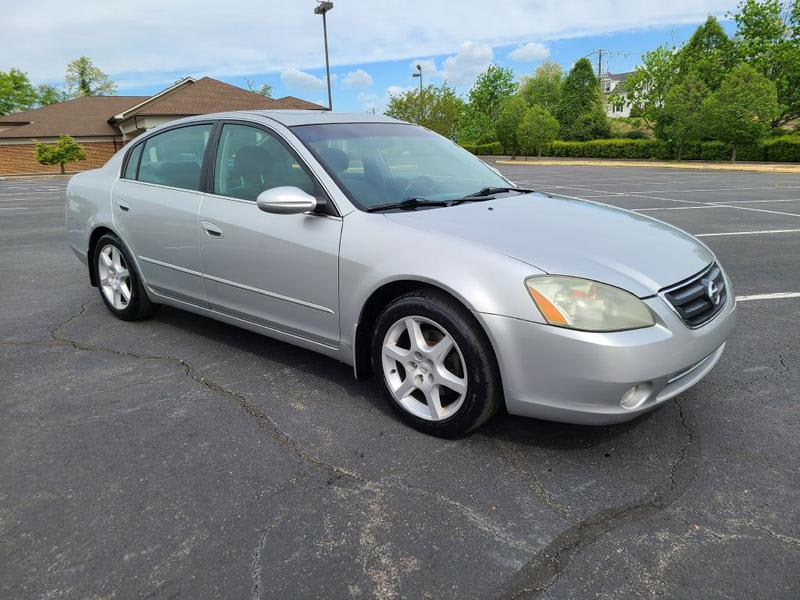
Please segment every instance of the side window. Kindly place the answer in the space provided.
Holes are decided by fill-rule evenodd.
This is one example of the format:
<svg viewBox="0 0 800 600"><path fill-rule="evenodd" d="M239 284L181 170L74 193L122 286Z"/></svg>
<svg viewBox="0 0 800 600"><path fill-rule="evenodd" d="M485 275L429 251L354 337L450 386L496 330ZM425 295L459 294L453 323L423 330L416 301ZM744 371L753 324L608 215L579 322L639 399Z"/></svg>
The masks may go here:
<svg viewBox="0 0 800 600"><path fill-rule="evenodd" d="M265 131L251 126L232 124L225 124L222 129L216 155L213 193L221 195L250 200L255 200L262 191L278 186L295 186L314 196L315 188L313 180L280 141Z"/></svg>
<svg viewBox="0 0 800 600"><path fill-rule="evenodd" d="M151 137L144 143L138 175L140 181L191 190L199 190L203 157L213 126L209 124L177 128Z"/></svg>
<svg viewBox="0 0 800 600"><path fill-rule="evenodd" d="M136 179L136 175L138 170L140 160L144 144L138 144L129 154L123 178L128 179Z"/></svg>

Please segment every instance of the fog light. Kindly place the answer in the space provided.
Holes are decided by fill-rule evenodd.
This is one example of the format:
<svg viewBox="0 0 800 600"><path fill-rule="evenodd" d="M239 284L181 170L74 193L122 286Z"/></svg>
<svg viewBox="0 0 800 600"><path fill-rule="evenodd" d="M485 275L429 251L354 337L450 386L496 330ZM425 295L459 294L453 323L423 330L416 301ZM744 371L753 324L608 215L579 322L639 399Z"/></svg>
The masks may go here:
<svg viewBox="0 0 800 600"><path fill-rule="evenodd" d="M624 393L620 400L620 407L631 410L640 407L648 396L651 388L650 384L640 384L632 387Z"/></svg>

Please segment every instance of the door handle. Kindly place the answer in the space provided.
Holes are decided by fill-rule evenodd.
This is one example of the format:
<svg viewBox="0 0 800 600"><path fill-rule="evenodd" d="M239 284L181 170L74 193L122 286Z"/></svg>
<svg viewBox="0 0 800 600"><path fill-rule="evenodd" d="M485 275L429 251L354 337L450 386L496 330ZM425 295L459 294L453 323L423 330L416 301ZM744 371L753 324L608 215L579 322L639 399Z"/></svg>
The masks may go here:
<svg viewBox="0 0 800 600"><path fill-rule="evenodd" d="M118 199L117 204L117 205L121 211L128 212L130 211L130 207L125 201L119 200Z"/></svg>
<svg viewBox="0 0 800 600"><path fill-rule="evenodd" d="M215 238L223 238L223 232L221 228L214 224L210 222L206 221L201 221L201 226L208 236Z"/></svg>

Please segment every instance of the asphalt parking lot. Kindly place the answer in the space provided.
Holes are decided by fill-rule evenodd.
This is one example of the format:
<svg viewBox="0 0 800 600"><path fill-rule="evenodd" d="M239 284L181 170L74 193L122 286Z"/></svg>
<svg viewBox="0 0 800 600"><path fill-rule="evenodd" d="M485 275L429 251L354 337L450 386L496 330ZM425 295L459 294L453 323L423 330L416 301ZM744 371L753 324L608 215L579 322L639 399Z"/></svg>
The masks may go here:
<svg viewBox="0 0 800 600"><path fill-rule="evenodd" d="M313 353L169 308L146 322L126 323L113 319L64 241L64 178L0 180L0 598L590 598L800 598L800 297L781 298L775 294L800 292L800 175L658 169L496 165L520 185L634 209L701 235L730 273L739 301L739 324L719 365L700 384L660 410L627 424L594 429L500 415L473 436L450 442L421 435L395 420L372 382L354 382L350 368Z"/></svg>

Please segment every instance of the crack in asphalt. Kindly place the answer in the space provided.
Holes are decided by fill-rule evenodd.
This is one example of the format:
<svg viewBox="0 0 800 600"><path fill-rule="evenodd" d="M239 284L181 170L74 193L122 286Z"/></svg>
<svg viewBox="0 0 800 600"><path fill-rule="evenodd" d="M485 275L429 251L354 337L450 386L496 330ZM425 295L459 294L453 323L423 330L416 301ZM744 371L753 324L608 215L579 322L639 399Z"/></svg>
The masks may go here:
<svg viewBox="0 0 800 600"><path fill-rule="evenodd" d="M681 426L685 433L685 440L671 465L667 485L662 489L656 488L637 502L598 511L587 516L577 524L563 531L533 557L517 575L508 590L498 597L503 600L516 600L523 597L536 598L544 595L549 596L549 591L559 580L562 574L576 555L605 535L625 525L643 520L664 510L683 494L683 488L679 487L680 471L686 460L688 450L695 442L694 432L687 420L679 400L675 400L678 408Z"/></svg>
<svg viewBox="0 0 800 600"><path fill-rule="evenodd" d="M490 537L507 546L529 555L535 550L527 541L515 538L497 523L478 511L440 493L413 486L406 482L391 478L375 481L367 479L341 466L325 462L313 455L280 429L276 423L259 408L251 403L245 394L225 386L201 374L194 365L184 359L172 356L132 352L79 341L62 334L63 329L86 313L88 308L95 300L83 304L78 312L49 330L51 341L10 342L6 345L35 346L46 346L54 344L66 344L75 349L88 352L102 352L142 360L171 362L179 366L191 380L215 392L226 396L249 415L271 438L290 450L308 468L282 484L269 495L274 496L295 485L315 470L329 473L327 485L339 485L342 479L348 480L362 488L375 492L399 491L428 497L457 511L465 520ZM252 600L261 600L264 588L261 575L261 559L271 526L261 530L251 561L250 570Z"/></svg>
<svg viewBox="0 0 800 600"><path fill-rule="evenodd" d="M262 569L261 564L261 556L265 546L267 537L270 531L270 528L265 528L260 535L258 544L256 547L251 563L251 575L252 585L251 600L261 600L262 596L262 584L261 573Z"/></svg>
<svg viewBox="0 0 800 600"><path fill-rule="evenodd" d="M501 453L506 460L519 474L526 483L533 496L566 519L571 516L569 509L564 505L556 500L544 487L536 475L529 469L527 464L521 457L517 449L502 441L491 438L491 441L499 448Z"/></svg>
<svg viewBox="0 0 800 600"><path fill-rule="evenodd" d="M333 473L339 476L347 477L362 483L367 482L362 477L342 467L321 461L301 446L291 437L282 431L279 427L263 410L252 404L243 393L229 388L203 375L189 362L182 358L165 355L146 354L120 350L109 347L86 343L61 335L60 331L77 319L84 315L88 307L96 301L83 303L79 312L49 330L52 342L65 343L78 350L90 352L103 352L136 359L171 362L179 365L190 379L199 384L230 399L255 420L259 427L274 440L289 450L305 465ZM14 345L41 345L41 342L37 343L19 342Z"/></svg>
<svg viewBox="0 0 800 600"><path fill-rule="evenodd" d="M637 522L664 510L683 493L679 489L679 472L694 441L694 433L679 402L675 400L686 439L671 466L666 489L656 489L638 502L595 512L561 533L542 549L536 552L517 576L509 591L499 597L505 599L550 596L549 591L577 554L603 536L629 523ZM62 335L62 330L85 313L93 301L82 304L80 311L50 329L51 342L0 342L7 345L36 345L62 343L81 351L102 352L143 360L168 361L180 366L188 377L198 384L227 397L256 421L257 425L274 440L291 451L309 469L321 470L331 474L328 483L345 478L373 491L394 489L427 496L458 510L463 517L482 531L508 546L529 554L534 550L526 541L515 539L496 524L479 512L439 493L388 480L372 481L343 467L320 460L283 431L264 411L252 404L245 394L225 386L201 374L190 362L174 356L137 353L83 342ZM500 443L501 451L510 464L518 471L535 497L564 517L569 517L569 510L553 498L543 487L533 473L526 469L514 451ZM270 528L262 529L251 563L252 600L259 600L263 594L260 562ZM295 484L299 476L287 482L287 488Z"/></svg>

